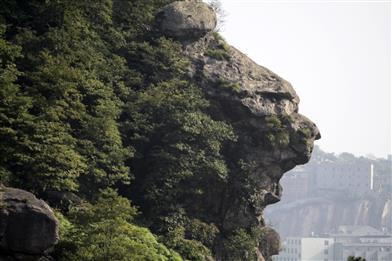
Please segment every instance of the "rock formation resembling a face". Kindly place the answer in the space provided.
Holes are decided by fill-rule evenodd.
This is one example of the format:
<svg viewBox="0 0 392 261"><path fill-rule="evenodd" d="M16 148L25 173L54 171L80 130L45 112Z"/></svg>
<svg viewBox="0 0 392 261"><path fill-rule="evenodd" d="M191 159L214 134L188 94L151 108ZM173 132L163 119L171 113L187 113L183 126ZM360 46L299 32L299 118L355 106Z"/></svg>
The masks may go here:
<svg viewBox="0 0 392 261"><path fill-rule="evenodd" d="M225 152L231 168L232 176L224 195L218 193L216 197L223 198L218 205L224 210L220 220L220 229L229 231L239 227L244 228L255 226L264 227L262 215L265 206L275 203L280 200L281 192L279 181L283 174L297 165L306 163L310 158L314 140L319 139L321 135L315 124L298 112L299 99L291 84L269 70L258 65L245 55L233 47L229 46L218 34L213 32L211 26L204 28L200 31L200 27L182 20L175 19L176 24L172 25L173 20L165 14L172 12L177 14L191 15L193 20L201 24L216 25L216 19L211 19L210 9L203 3L198 1L176 2L164 8L157 19L164 35L183 41L184 51L191 61L189 72L189 78L202 88L212 105L211 114L214 118L232 124L239 140L234 144L228 145ZM206 33L203 29L207 29L211 32ZM266 251L260 250L264 255Z"/></svg>

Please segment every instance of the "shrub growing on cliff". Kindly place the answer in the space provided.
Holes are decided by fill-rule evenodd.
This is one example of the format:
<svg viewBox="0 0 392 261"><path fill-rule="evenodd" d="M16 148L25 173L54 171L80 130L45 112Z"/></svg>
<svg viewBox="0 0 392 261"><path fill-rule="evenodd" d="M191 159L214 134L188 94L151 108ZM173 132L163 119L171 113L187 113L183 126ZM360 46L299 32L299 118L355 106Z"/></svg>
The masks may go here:
<svg viewBox="0 0 392 261"><path fill-rule="evenodd" d="M224 243L224 246L226 255L224 260L232 261L241 260L246 260L253 261L257 259L255 250L257 245L256 239L249 233L245 229L240 228L233 231L229 236Z"/></svg>
<svg viewBox="0 0 392 261"><path fill-rule="evenodd" d="M235 92L239 92L241 89L241 85L240 87L239 83L234 83L227 80L221 77L219 79L218 77L217 83L218 87L224 89L229 90Z"/></svg>
<svg viewBox="0 0 392 261"><path fill-rule="evenodd" d="M213 36L215 41L213 41L211 45L206 51L206 55L218 60L223 60L230 61L231 57L230 50L230 48L226 42L220 34L214 31Z"/></svg>
<svg viewBox="0 0 392 261"><path fill-rule="evenodd" d="M205 261L208 256L211 256L211 251L199 241L195 240L185 239L185 228L180 226L179 226L169 232L165 238L164 236L164 242L170 247L174 249L180 253L186 260L199 261Z"/></svg>
<svg viewBox="0 0 392 261"><path fill-rule="evenodd" d="M280 118L276 115L272 115L265 117L265 123L269 130L268 131L265 135L266 140L271 144L269 145L275 146L284 147L288 145L290 141L290 137L288 132L285 129L285 128L282 123Z"/></svg>
<svg viewBox="0 0 392 261"><path fill-rule="evenodd" d="M216 49L208 49L205 54L217 60L230 60L230 54L224 50Z"/></svg>
<svg viewBox="0 0 392 261"><path fill-rule="evenodd" d="M65 218L58 214L61 223L60 230L60 234L63 238L58 247L56 252L61 260L89 260L94 261L121 260L125 261L130 260L143 260L180 261L183 259L176 253L157 241L156 237L147 229L131 223L137 212L135 208L131 206L129 201L122 197L118 196L114 190L108 189L102 192L95 204L88 204L73 210L71 214L73 225L68 222Z"/></svg>

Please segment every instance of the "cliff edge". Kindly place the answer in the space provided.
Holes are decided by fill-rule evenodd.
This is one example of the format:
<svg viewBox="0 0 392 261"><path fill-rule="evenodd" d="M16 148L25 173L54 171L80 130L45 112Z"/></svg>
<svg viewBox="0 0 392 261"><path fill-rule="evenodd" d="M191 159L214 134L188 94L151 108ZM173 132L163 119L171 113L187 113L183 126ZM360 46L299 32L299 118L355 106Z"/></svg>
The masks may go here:
<svg viewBox="0 0 392 261"><path fill-rule="evenodd" d="M299 164L305 164L310 158L314 140L321 138L317 126L304 116L298 113L299 98L291 84L269 70L257 64L244 54L226 43L220 35L213 31L216 24L216 19L211 8L200 1L182 1L173 3L163 8L156 16L158 27L164 35L182 42L184 52L191 61L188 73L189 79L200 86L212 105L211 114L217 119L230 123L238 136L238 141L225 148L225 154L234 162L241 157L241 163L232 165L235 175L228 183L216 184L214 189L207 198L210 199L208 211L215 214L210 216L210 221L218 225L223 235L237 229L249 229L253 227L265 228L262 215L265 207L280 200L281 192L279 181L284 173ZM263 239L268 233L261 233L258 250L259 260L268 259L270 255L275 254L277 250L267 246ZM225 260L225 254L218 242L215 246L216 260Z"/></svg>

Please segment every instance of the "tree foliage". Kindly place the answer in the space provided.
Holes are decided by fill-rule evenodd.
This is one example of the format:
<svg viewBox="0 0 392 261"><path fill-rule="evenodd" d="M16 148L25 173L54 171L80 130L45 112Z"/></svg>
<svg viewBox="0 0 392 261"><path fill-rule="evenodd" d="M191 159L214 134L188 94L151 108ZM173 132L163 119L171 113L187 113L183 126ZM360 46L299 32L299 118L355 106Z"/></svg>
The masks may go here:
<svg viewBox="0 0 392 261"><path fill-rule="evenodd" d="M88 204L73 210L70 214L73 223L68 222L64 217L60 218L62 226L60 232L63 238L56 250L60 260L86 260L102 261L111 260L116 261L141 260L181 261L182 259L178 254L159 243L154 235L147 229L133 224L132 221L137 212L135 208L131 206L128 200L117 195L115 191L111 189L105 189L99 196L98 201L94 204Z"/></svg>
<svg viewBox="0 0 392 261"><path fill-rule="evenodd" d="M83 199L93 203L63 215L63 240L56 252L57 258L67 260L182 260L171 248L190 260L202 260L213 254L217 239L230 236L222 234L218 222L222 217L216 213L222 210L217 195L223 194L232 174L232 169L224 153L227 144L236 142L237 137L231 125L215 118L211 112L212 105L200 87L187 76L190 62L184 54L181 44L156 32L152 23L155 11L174 0L103 0L99 1L53 0L6 0L0 10L0 182L34 192L44 197L46 191L72 191ZM139 207L140 216L129 203L128 198ZM223 86L222 90L236 90L238 86ZM109 188L118 189L121 197ZM223 44L219 47L227 53L227 48ZM240 232L234 239L244 236ZM148 227L157 237L144 227Z"/></svg>

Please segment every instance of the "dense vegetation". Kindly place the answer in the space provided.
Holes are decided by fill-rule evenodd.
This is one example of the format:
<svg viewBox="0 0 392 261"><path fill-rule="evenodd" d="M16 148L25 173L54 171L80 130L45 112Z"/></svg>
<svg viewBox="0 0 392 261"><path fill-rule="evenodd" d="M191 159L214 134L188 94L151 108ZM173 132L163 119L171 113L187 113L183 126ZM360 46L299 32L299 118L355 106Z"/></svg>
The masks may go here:
<svg viewBox="0 0 392 261"><path fill-rule="evenodd" d="M180 44L164 37L154 30L153 17L156 10L173 0L83 0L6 0L1 3L0 15L0 183L32 191L44 198L48 191L73 192L83 199L83 203L70 208L63 208L57 214L61 222L61 240L53 254L60 260L183 260L203 260L213 252L216 237L220 232L214 221L204 216L210 207L202 204L204 198L211 197L213 184L229 182L230 168L222 153L225 144L236 142L236 136L231 126L212 117L209 113L210 104L197 85L186 80L186 69L189 62L182 53ZM253 259L245 250L255 248L254 231L240 228L223 237L227 239L221 248L225 249L226 259L240 259L246 254L248 260ZM219 55L227 59L223 44ZM234 90L238 86L228 86Z"/></svg>

